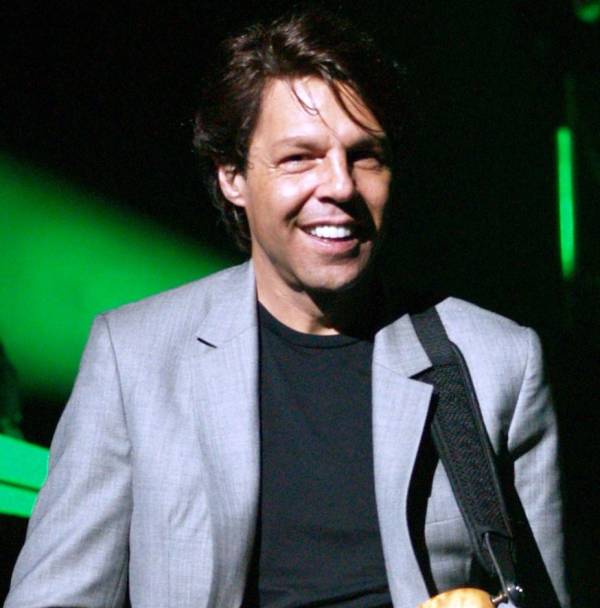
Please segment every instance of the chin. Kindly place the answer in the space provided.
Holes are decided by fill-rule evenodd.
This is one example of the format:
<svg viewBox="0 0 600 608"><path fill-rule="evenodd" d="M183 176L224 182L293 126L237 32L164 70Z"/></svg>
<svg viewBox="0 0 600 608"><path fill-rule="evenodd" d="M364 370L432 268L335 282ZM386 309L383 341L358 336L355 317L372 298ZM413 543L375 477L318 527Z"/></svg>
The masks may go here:
<svg viewBox="0 0 600 608"><path fill-rule="evenodd" d="M353 272L333 272L325 276L319 278L315 277L305 283L306 290L315 294L331 295L338 294L343 294L353 290L354 288L363 283L364 280L371 275L370 270L372 265L368 265Z"/></svg>

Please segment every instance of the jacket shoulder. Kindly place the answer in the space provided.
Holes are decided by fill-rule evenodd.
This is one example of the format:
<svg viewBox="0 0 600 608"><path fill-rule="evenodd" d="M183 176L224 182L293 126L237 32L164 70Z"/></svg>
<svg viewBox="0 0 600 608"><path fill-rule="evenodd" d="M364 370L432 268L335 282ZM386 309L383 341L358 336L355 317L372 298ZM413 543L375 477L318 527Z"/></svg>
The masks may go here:
<svg viewBox="0 0 600 608"><path fill-rule="evenodd" d="M457 298L448 298L437 306L438 311L451 341L455 343L461 351L473 376L483 375L505 385L512 385L514 390L519 389L531 357L541 360L541 350L538 336L532 329L521 325L506 317Z"/></svg>
<svg viewBox="0 0 600 608"><path fill-rule="evenodd" d="M529 367L542 368L542 355L539 339L534 331L496 313L484 309L474 304L455 298L449 298L438 304L437 309L451 341L456 344L464 356L478 395L484 416L489 415L486 411L488 404L497 403L511 404L503 412L503 427L507 428Z"/></svg>
<svg viewBox="0 0 600 608"><path fill-rule="evenodd" d="M437 309L450 337L467 336L479 336L487 338L514 340L528 340L528 335L532 330L519 324L511 319L467 301L453 297L449 297L437 305Z"/></svg>
<svg viewBox="0 0 600 608"><path fill-rule="evenodd" d="M235 287L246 283L249 271L248 262L222 270L203 278L105 312L101 316L105 318L112 333L134 335L162 334L178 330L194 331L198 323L207 315L209 310Z"/></svg>

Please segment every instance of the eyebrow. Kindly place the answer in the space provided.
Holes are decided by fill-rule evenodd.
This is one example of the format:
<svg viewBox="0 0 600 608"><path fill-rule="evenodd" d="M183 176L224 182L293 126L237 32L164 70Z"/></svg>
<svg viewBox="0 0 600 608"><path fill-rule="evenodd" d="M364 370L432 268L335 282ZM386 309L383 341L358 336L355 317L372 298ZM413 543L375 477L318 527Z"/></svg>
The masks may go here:
<svg viewBox="0 0 600 608"><path fill-rule="evenodd" d="M292 136L283 138L274 142L274 146L296 146L300 148L310 148L319 147L319 140L317 139L301 135L299 136ZM385 135L378 137L374 135L365 135L352 144L349 148L350 150L374 148L386 148L388 144L388 140Z"/></svg>

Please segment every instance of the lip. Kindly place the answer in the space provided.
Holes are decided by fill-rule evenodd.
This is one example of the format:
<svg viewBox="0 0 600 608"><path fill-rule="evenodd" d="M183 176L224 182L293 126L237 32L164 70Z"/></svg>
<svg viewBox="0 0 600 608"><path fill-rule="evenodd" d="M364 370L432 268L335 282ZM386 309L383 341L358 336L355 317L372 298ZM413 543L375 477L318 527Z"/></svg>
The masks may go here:
<svg viewBox="0 0 600 608"><path fill-rule="evenodd" d="M342 239L327 239L310 234L310 233L306 231L315 226L324 225L324 223L320 222L309 226L304 226L300 229L305 238L309 240L311 247L329 255L344 255L356 250L360 242L356 235L350 238ZM337 225L347 225L345 224L334 224ZM326 225L335 225L329 223Z"/></svg>
<svg viewBox="0 0 600 608"><path fill-rule="evenodd" d="M323 219L313 220L309 222L303 223L299 226L302 230L306 231L319 226L329 226L342 227L346 226L352 228L356 230L360 225L355 221L347 219L333 219L321 218Z"/></svg>
<svg viewBox="0 0 600 608"><path fill-rule="evenodd" d="M337 242L363 240L361 236L363 233L363 226L359 223L352 219L344 218L342 219L339 218L335 219L321 219L315 220L298 225L299 228L308 235L321 241L331 242L335 239L327 239L315 236L309 233L310 231L318 227L327 226L338 228L344 227L351 230L352 236L334 241Z"/></svg>

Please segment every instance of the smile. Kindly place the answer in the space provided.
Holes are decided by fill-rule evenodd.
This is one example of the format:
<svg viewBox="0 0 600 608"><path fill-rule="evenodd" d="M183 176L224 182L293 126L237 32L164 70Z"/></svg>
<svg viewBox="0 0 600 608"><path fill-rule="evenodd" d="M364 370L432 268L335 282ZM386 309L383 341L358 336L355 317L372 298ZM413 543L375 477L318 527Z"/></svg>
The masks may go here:
<svg viewBox="0 0 600 608"><path fill-rule="evenodd" d="M338 225L318 225L306 229L305 231L310 235L323 239L332 240L343 240L350 239L355 237L355 227L346 225L342 226Z"/></svg>

